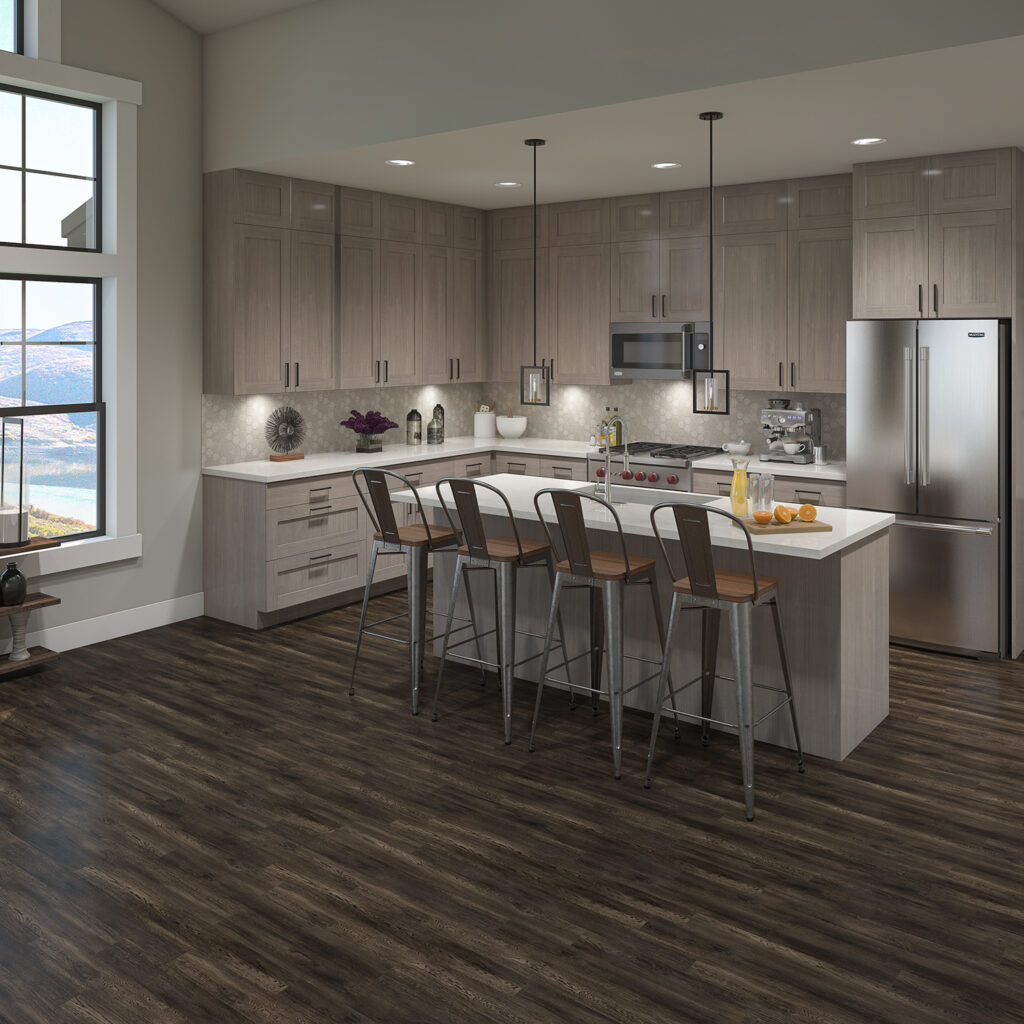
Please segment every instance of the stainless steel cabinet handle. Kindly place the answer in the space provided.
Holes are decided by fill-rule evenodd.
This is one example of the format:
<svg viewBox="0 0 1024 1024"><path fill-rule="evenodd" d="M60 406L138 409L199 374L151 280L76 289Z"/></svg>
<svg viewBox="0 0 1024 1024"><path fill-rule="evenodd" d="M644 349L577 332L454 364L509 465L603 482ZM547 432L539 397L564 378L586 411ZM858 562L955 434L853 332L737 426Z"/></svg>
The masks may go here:
<svg viewBox="0 0 1024 1024"><path fill-rule="evenodd" d="M295 361L295 385L297 389L299 387L300 381L299 363Z"/></svg>
<svg viewBox="0 0 1024 1024"><path fill-rule="evenodd" d="M779 373L778 377L779 387L783 387L783 362L779 361Z"/></svg>
<svg viewBox="0 0 1024 1024"><path fill-rule="evenodd" d="M450 357L449 362L449 380L454 380L454 359Z"/></svg>
<svg viewBox="0 0 1024 1024"><path fill-rule="evenodd" d="M388 361L386 358L384 361L384 383L388 383L389 374Z"/></svg>
<svg viewBox="0 0 1024 1024"><path fill-rule="evenodd" d="M284 365L285 371L285 386L286 390L290 385L290 364L286 362Z"/></svg>
<svg viewBox="0 0 1024 1024"><path fill-rule="evenodd" d="M461 380L461 359L456 357L456 380Z"/></svg>
<svg viewBox="0 0 1024 1024"><path fill-rule="evenodd" d="M314 556L310 556L309 561L315 561L332 557L331 556L331 553L327 553Z"/></svg>
<svg viewBox="0 0 1024 1024"><path fill-rule="evenodd" d="M936 282L933 286L933 307L935 315L938 316L939 311L938 306L939 302L938 293L938 285Z"/></svg>
<svg viewBox="0 0 1024 1024"><path fill-rule="evenodd" d="M929 347L922 346L919 351L919 384L918 435L920 478L920 486L928 486L930 482L929 407Z"/></svg>
<svg viewBox="0 0 1024 1024"><path fill-rule="evenodd" d="M550 365L549 380L553 382L554 380L554 358L552 357L550 361Z"/></svg>
<svg viewBox="0 0 1024 1024"><path fill-rule="evenodd" d="M989 527L977 527L930 522L915 521L902 519L896 519L896 525L928 530L944 532L966 533L974 535L993 536L993 529Z"/></svg>
<svg viewBox="0 0 1024 1024"><path fill-rule="evenodd" d="M309 511L311 515L312 514L323 512L327 512L332 509L332 505L324 505L326 506L311 507Z"/></svg>
<svg viewBox="0 0 1024 1024"><path fill-rule="evenodd" d="M918 288L918 309L919 315L923 315L923 285L919 283Z"/></svg>
<svg viewBox="0 0 1024 1024"><path fill-rule="evenodd" d="M652 294L651 303L651 317L656 319L656 295Z"/></svg>
<svg viewBox="0 0 1024 1024"><path fill-rule="evenodd" d="M381 379L380 372L381 368L381 364L380 360L375 360L375 382L379 384Z"/></svg>
<svg viewBox="0 0 1024 1024"><path fill-rule="evenodd" d="M905 470L905 484L910 485L915 482L915 476L913 458L913 419L912 415L913 395L913 349L905 346L904 353L904 448Z"/></svg>
<svg viewBox="0 0 1024 1024"><path fill-rule="evenodd" d="M791 362L791 387L795 389L795 362Z"/></svg>
<svg viewBox="0 0 1024 1024"><path fill-rule="evenodd" d="M821 491L794 489L795 500L806 500L807 495L815 498L817 504L824 504Z"/></svg>
<svg viewBox="0 0 1024 1024"><path fill-rule="evenodd" d="M664 293L661 298L661 314L663 320L666 316L666 297Z"/></svg>

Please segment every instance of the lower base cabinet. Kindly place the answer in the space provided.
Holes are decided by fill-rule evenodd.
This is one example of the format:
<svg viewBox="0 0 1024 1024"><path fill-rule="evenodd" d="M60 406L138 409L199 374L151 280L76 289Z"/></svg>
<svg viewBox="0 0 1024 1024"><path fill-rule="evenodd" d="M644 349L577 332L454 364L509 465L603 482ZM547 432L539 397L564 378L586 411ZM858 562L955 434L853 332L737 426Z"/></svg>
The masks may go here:
<svg viewBox="0 0 1024 1024"><path fill-rule="evenodd" d="M807 503L821 506L841 508L846 507L846 483L841 481L819 481L805 478L789 477L774 475L774 501L796 505ZM732 472L694 469L693 476L694 492L722 497L730 497Z"/></svg>

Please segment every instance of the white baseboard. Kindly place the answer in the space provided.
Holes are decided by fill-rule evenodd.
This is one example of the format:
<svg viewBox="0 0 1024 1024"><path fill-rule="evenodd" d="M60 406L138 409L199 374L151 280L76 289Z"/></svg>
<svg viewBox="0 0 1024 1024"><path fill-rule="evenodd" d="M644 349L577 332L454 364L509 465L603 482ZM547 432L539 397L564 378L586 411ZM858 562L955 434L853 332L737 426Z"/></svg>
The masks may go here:
<svg viewBox="0 0 1024 1024"><path fill-rule="evenodd" d="M40 645L59 652L65 651L202 615L204 614L204 594L200 592L169 600L39 630L28 634L28 646Z"/></svg>

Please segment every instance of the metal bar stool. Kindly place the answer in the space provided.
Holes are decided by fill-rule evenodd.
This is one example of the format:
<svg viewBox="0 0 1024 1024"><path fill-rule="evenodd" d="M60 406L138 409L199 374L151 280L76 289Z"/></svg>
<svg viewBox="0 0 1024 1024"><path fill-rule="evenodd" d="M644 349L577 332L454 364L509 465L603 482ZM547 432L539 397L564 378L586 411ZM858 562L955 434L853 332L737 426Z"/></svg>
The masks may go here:
<svg viewBox="0 0 1024 1024"><path fill-rule="evenodd" d="M448 652L476 640L478 658L460 657L498 672L502 692L505 744L511 743L511 718L515 668L540 656L536 655L515 661L516 633L538 637L542 635L516 629L516 579L519 569L546 568L554 586L554 567L551 543L521 537L507 497L498 488L477 479L450 477L437 482L436 491L453 533L461 532L463 543L458 547L434 702L434 720L437 720L437 706ZM472 608L468 573L474 570L489 570L495 573L495 628L481 634L474 621L474 636L451 643L451 628L461 580ZM503 505L511 526L512 536L487 537L480 510L477 490L494 493ZM497 663L485 662L480 655L479 640L496 633ZM446 485L450 490L458 518L458 527L442 491ZM558 625L561 646L564 652L564 635L560 615Z"/></svg>
<svg viewBox="0 0 1024 1024"><path fill-rule="evenodd" d="M349 694L355 694L355 678L363 635L409 645L410 651L412 714L417 715L419 707L419 694L426 637L426 583L428 554L445 549L452 549L458 542L458 534L453 528L430 526L415 488L407 478L393 471L375 468L361 468L353 471L353 482L373 527L374 533L352 670ZM366 624L366 618L377 558L380 553L400 553L406 556L408 579L408 611ZM399 481L414 494L422 525L397 526L388 478ZM409 620L409 639L404 639L373 631L378 627L407 616Z"/></svg>
<svg viewBox="0 0 1024 1024"><path fill-rule="evenodd" d="M667 567L674 583L659 686L659 699L653 723L645 777L645 788L650 786L653 757L667 687L675 710L675 697L699 680L702 685L700 715L679 711L679 715L701 721L703 743L708 743L708 723L738 728L747 820L754 817L753 750L753 729L788 704L798 755L798 771L805 771L779 603L778 579L756 575L751 534L741 519L721 509L669 502L652 507L650 519ZM702 673L674 690L669 679L669 663L674 629L680 610L700 610L702 614ZM753 607L771 606L785 689L751 683L751 619ZM735 677L731 677L736 684L737 722L723 722L710 718L717 670L716 655L721 613L729 610ZM745 535L750 562L750 574L714 569L708 513L719 515L739 526ZM671 509L681 547L686 577L677 577L656 517L663 509ZM754 721L753 692L757 688L786 696Z"/></svg>
<svg viewBox="0 0 1024 1024"><path fill-rule="evenodd" d="M548 678L548 664L552 632L562 592L568 589L588 589L591 596L591 628L590 649L555 666L555 670L583 657L591 656L592 672L590 691L596 701L601 692L599 651L604 645L602 633L607 639L608 681L614 772L615 778L620 778L623 696L658 676L654 673L623 690L624 660L658 664L653 660L624 654L623 613L626 588L639 585L647 587L650 594L660 643L664 645L664 630L656 587L655 559L628 555L620 519L612 505L598 497L572 490L546 489L537 492L533 502L553 550L554 542L539 502L544 495L550 496L566 552L566 558L557 563L529 747L533 751L544 683ZM590 551L581 502L584 497L610 513L618 532L620 551ZM594 601L595 594L603 598L604 618L603 629Z"/></svg>

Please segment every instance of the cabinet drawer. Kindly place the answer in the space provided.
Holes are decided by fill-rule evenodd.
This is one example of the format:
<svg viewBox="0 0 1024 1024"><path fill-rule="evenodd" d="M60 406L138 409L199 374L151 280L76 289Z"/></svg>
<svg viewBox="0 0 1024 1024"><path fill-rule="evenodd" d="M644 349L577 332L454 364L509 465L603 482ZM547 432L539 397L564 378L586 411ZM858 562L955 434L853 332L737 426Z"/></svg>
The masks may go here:
<svg viewBox="0 0 1024 1024"><path fill-rule="evenodd" d="M327 546L362 541L365 536L365 513L357 495L333 499L320 505L300 505L267 511L267 559L271 560L323 548Z"/></svg>
<svg viewBox="0 0 1024 1024"><path fill-rule="evenodd" d="M354 495L355 487L350 474L308 478L285 483L268 485L267 490L267 509L286 508L303 504L316 506L328 504L333 500Z"/></svg>
<svg viewBox="0 0 1024 1024"><path fill-rule="evenodd" d="M495 454L495 472L508 474L538 476L540 469L540 457L524 455L511 455Z"/></svg>
<svg viewBox="0 0 1024 1024"><path fill-rule="evenodd" d="M693 470L693 489L695 493L707 494L724 497L728 497L730 493L732 473L726 472L703 471Z"/></svg>
<svg viewBox="0 0 1024 1024"><path fill-rule="evenodd" d="M582 481L586 479L586 460L570 459L553 460L545 459L540 460L539 472L541 476L561 480L571 480Z"/></svg>
<svg viewBox="0 0 1024 1024"><path fill-rule="evenodd" d="M338 545L304 554L277 559L267 562L267 611L279 610L319 598L363 587L365 583L366 549L362 540L354 543Z"/></svg>
<svg viewBox="0 0 1024 1024"><path fill-rule="evenodd" d="M841 508L846 507L846 486L843 482L776 477L774 488L775 501L791 504L800 504L809 503L818 506L836 507Z"/></svg>
<svg viewBox="0 0 1024 1024"><path fill-rule="evenodd" d="M470 478L490 475L492 471L492 455L488 454L478 458L468 459L453 459L451 472L453 476L461 476Z"/></svg>

